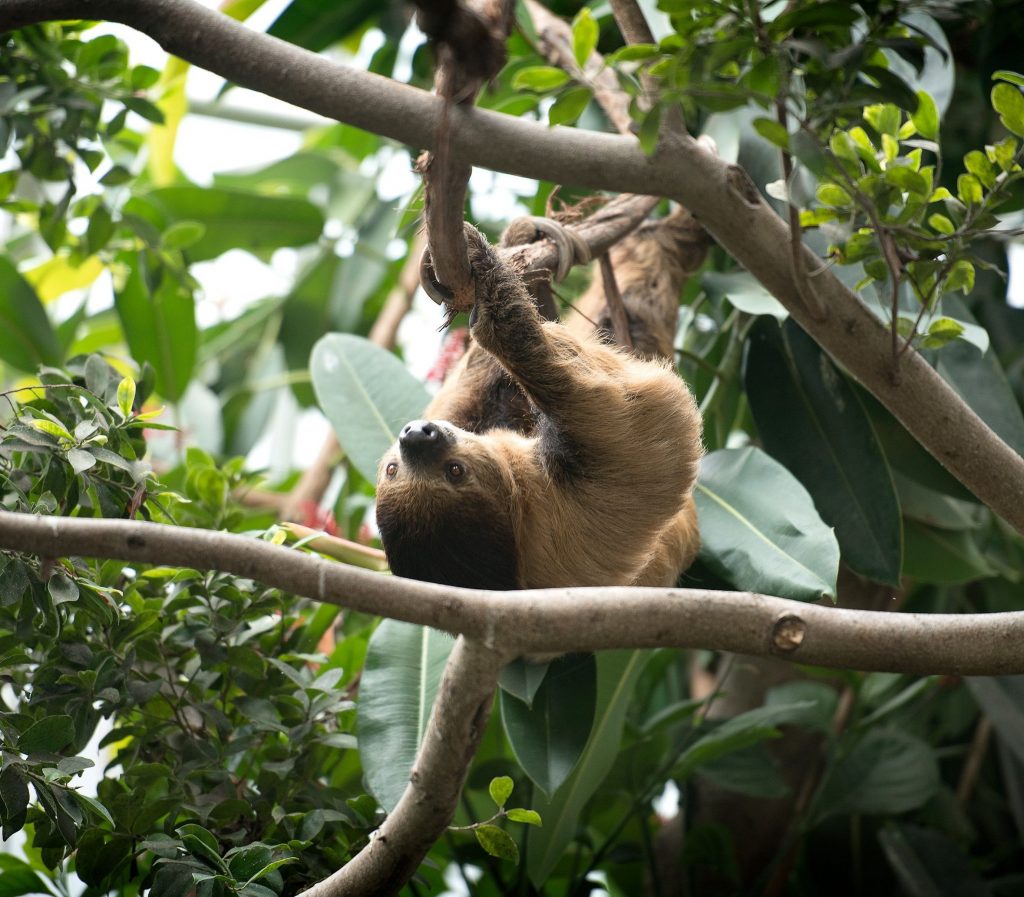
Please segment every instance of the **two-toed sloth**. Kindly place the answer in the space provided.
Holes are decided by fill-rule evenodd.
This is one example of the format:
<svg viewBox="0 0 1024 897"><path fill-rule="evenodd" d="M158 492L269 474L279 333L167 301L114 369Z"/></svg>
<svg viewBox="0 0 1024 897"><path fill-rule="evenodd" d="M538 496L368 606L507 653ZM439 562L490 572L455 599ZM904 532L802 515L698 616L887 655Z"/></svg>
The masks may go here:
<svg viewBox="0 0 1024 897"><path fill-rule="evenodd" d="M407 425L379 464L376 519L391 570L398 575L450 585L501 590L566 586L609 585L671 586L695 556L699 542L692 491L702 451L700 416L688 389L667 361L641 358L608 344L597 334L576 335L582 328L543 320L519 276L507 266L477 230L466 225L475 288L471 332L475 344L423 417ZM652 284L653 291L669 301L674 321L682 273L660 267L641 272L632 286L643 289L644 277L661 277L673 283Z"/></svg>

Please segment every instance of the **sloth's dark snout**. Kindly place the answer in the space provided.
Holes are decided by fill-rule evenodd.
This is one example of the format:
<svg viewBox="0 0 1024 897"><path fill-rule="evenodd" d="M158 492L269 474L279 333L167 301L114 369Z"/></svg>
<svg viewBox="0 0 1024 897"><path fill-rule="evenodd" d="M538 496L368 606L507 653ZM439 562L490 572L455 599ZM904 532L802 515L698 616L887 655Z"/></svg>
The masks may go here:
<svg viewBox="0 0 1024 897"><path fill-rule="evenodd" d="M402 456L408 460L424 460L435 458L449 446L450 439L446 431L432 421L416 420L410 422L404 426L399 435L399 444Z"/></svg>

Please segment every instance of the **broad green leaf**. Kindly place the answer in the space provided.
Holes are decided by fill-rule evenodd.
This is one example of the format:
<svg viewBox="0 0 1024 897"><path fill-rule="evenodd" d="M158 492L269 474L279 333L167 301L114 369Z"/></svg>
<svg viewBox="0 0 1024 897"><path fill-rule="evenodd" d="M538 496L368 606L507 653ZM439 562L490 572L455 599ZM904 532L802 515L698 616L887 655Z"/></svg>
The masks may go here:
<svg viewBox="0 0 1024 897"><path fill-rule="evenodd" d="M788 150L789 144L789 134L785 127L777 121L769 118L760 117L753 120L752 125L755 130L763 137L775 145L785 150Z"/></svg>
<svg viewBox="0 0 1024 897"><path fill-rule="evenodd" d="M518 658L506 666L502 671L499 683L500 687L529 707L531 706L535 695L540 686L543 682L550 665L543 663L529 663L524 659Z"/></svg>
<svg viewBox="0 0 1024 897"><path fill-rule="evenodd" d="M44 303L48 303L58 298L71 290L82 289L91 285L104 270L104 266L98 257L92 255L74 264L67 256L56 256L29 270L24 272L25 280L33 286L39 299Z"/></svg>
<svg viewBox="0 0 1024 897"><path fill-rule="evenodd" d="M310 371L317 398L349 459L365 479L375 483L378 461L395 441L402 426L419 415L428 402L428 397L423 387L394 355L362 338L347 334L329 334L316 342L310 362Z"/></svg>
<svg viewBox="0 0 1024 897"><path fill-rule="evenodd" d="M423 737L443 670L454 643L451 636L434 630L386 618L374 632L370 640L360 686L360 700L358 706L358 733L361 759L367 788L387 812L393 810L404 792L416 754Z"/></svg>
<svg viewBox="0 0 1024 897"><path fill-rule="evenodd" d="M904 517L941 529L976 529L983 525L989 514L984 507L974 502L958 499L936 490L927 488L899 471L893 471L893 476Z"/></svg>
<svg viewBox="0 0 1024 897"><path fill-rule="evenodd" d="M748 272L725 273L709 272L702 276L702 285L712 298L723 297L738 310L750 315L769 315L781 321L788 317L788 311Z"/></svg>
<svg viewBox="0 0 1024 897"><path fill-rule="evenodd" d="M964 332L964 328L962 324L950 318L941 317L931 322L926 333L921 337L920 346L930 349L939 348L961 337Z"/></svg>
<svg viewBox="0 0 1024 897"><path fill-rule="evenodd" d="M34 870L30 864L14 856L0 855L0 897L23 897L23 895L48 895L53 893Z"/></svg>
<svg viewBox="0 0 1024 897"><path fill-rule="evenodd" d="M59 341L45 310L34 290L6 257L0 257L0 360L23 372L34 373L40 365L59 366L62 360Z"/></svg>
<svg viewBox="0 0 1024 897"><path fill-rule="evenodd" d="M586 107L591 97L591 90L587 87L574 87L561 94L548 111L548 120L550 125L568 125L576 122Z"/></svg>
<svg viewBox="0 0 1024 897"><path fill-rule="evenodd" d="M55 715L42 718L27 728L20 736L18 740L18 749L25 753L45 752L50 753L56 753L71 743L75 737L75 730L74 723L71 717L66 715Z"/></svg>
<svg viewBox="0 0 1024 897"><path fill-rule="evenodd" d="M960 174L957 180L957 194L959 199L966 204L980 204L983 197L983 191L981 183L976 177L970 174Z"/></svg>
<svg viewBox="0 0 1024 897"><path fill-rule="evenodd" d="M969 677L965 679L971 693L992 724L1002 742L1020 763L1024 763L1024 676L996 676L994 677Z"/></svg>
<svg viewBox="0 0 1024 897"><path fill-rule="evenodd" d="M156 374L158 393L174 403L182 397L191 379L196 357L198 337L193 296L169 275L164 275L158 287L150 295L143 278L144 254L140 253L133 261L131 272L123 288L115 294L115 306L133 356L138 363L149 362Z"/></svg>
<svg viewBox="0 0 1024 897"><path fill-rule="evenodd" d="M504 807L512 793L514 787L513 780L507 776L493 778L489 784L489 793L492 799L498 808Z"/></svg>
<svg viewBox="0 0 1024 897"><path fill-rule="evenodd" d="M961 584L996 575L996 570L981 552L971 530L938 529L913 520L907 520L904 524L905 552L903 574L918 582L948 585Z"/></svg>
<svg viewBox="0 0 1024 897"><path fill-rule="evenodd" d="M488 854L518 865L519 861L519 852L516 843L507 832L493 825L487 824L475 827L473 830L478 842Z"/></svg>
<svg viewBox="0 0 1024 897"><path fill-rule="evenodd" d="M572 24L572 41L574 57L578 66L583 67L596 48L599 35L599 29L597 23L588 7L583 7L577 14Z"/></svg>
<svg viewBox="0 0 1024 897"><path fill-rule="evenodd" d="M1020 88L1009 83L1001 82L992 87L991 100L994 109L999 113L1001 121L1007 129L1017 136L1024 136L1024 96Z"/></svg>
<svg viewBox="0 0 1024 897"><path fill-rule="evenodd" d="M161 245L166 249L186 249L196 244L204 235L206 230L205 225L199 222L184 220L170 225L161 235Z"/></svg>
<svg viewBox="0 0 1024 897"><path fill-rule="evenodd" d="M802 600L817 600L823 597L834 598L840 551L833 531L823 523L803 486L781 465L758 448L718 450L704 458L695 492L702 542L700 557L713 571L740 589Z"/></svg>
<svg viewBox="0 0 1024 897"><path fill-rule="evenodd" d="M522 808L514 808L507 811L507 817L509 821L541 827L542 825L542 818L536 811Z"/></svg>
<svg viewBox="0 0 1024 897"><path fill-rule="evenodd" d="M499 693L502 718L509 744L520 765L530 778L545 795L551 795L568 777L588 741L594 719L597 671L594 656L590 653L563 657L553 662L530 707L505 691Z"/></svg>
<svg viewBox="0 0 1024 897"><path fill-rule="evenodd" d="M320 0L292 0L270 27L268 33L277 38L315 52L323 50L338 41L360 32L360 24L376 19L380 11L380 0L346 0L342 3L325 4Z"/></svg>
<svg viewBox="0 0 1024 897"><path fill-rule="evenodd" d="M530 880L538 888L546 881L566 847L576 835L581 812L589 799L602 784L618 753L626 711L631 700L634 686L652 651L611 651L600 653L597 659L598 683L595 719L587 745L568 780L547 801L538 795L532 803L545 822L544 828L530 829L528 835L527 869Z"/></svg>
<svg viewBox="0 0 1024 897"><path fill-rule="evenodd" d="M934 363L939 373L989 426L1018 453L1024 452L1024 416L999 362L992 349L980 355L975 345L960 340L945 347L938 353ZM960 299L949 294L942 299L943 313L967 325L976 325L974 318Z"/></svg>
<svg viewBox="0 0 1024 897"><path fill-rule="evenodd" d="M884 728L873 728L863 735L851 734L842 740L853 743L852 748L838 760L828 772L815 802L813 815L818 822L833 816L855 814L889 815L907 812L922 806L937 792L941 784L935 751L929 744L904 731Z"/></svg>
<svg viewBox="0 0 1024 897"><path fill-rule="evenodd" d="M185 252L191 262L212 259L231 249L240 248L256 253L283 247L305 245L316 241L321 235L324 223L324 213L307 199L288 196L272 196L211 187L176 186L157 189L129 201L124 208L126 213L137 215L162 232L178 222L189 222L203 226L205 231Z"/></svg>
<svg viewBox="0 0 1024 897"><path fill-rule="evenodd" d="M75 581L62 572L54 572L50 577L47 583L47 589L55 605L72 602L79 598L79 588Z"/></svg>
<svg viewBox="0 0 1024 897"><path fill-rule="evenodd" d="M545 92L560 87L569 81L569 76L564 70L550 66L529 66L516 72L512 80L512 87L517 90L526 89L541 92Z"/></svg>
<svg viewBox="0 0 1024 897"><path fill-rule="evenodd" d="M955 227L949 219L949 217L936 213L928 217L928 225L940 234L947 235L954 233Z"/></svg>
<svg viewBox="0 0 1024 897"><path fill-rule="evenodd" d="M643 152L649 156L653 155L657 147L662 116L662 108L661 104L655 104L645 115L638 131L638 139Z"/></svg>
<svg viewBox="0 0 1024 897"><path fill-rule="evenodd" d="M797 325L790 321L782 327L764 317L753 325L748 338L744 375L748 399L765 448L805 485L824 521L834 527L844 562L864 577L894 585L899 583L902 555L900 509L888 465L869 420L856 395L833 363Z"/></svg>
<svg viewBox="0 0 1024 897"><path fill-rule="evenodd" d="M917 91L918 104L917 108L911 115L911 120L920 135L929 140L937 140L939 132L939 117L935 102L927 92L921 90Z"/></svg>
<svg viewBox="0 0 1024 897"><path fill-rule="evenodd" d="M965 854L958 843L935 829L926 829L918 826L890 824L878 832L878 839L888 863L902 887L900 891L913 897L927 897L943 895L955 895L959 897L993 897L995 892L978 872L972 859Z"/></svg>
<svg viewBox="0 0 1024 897"><path fill-rule="evenodd" d="M810 701L802 701L794 703L765 706L748 711L717 725L691 745L680 757L673 770L673 777L683 781L700 767L732 752L745 749L766 739L780 737L778 726L797 722L816 705Z"/></svg>
<svg viewBox="0 0 1024 897"><path fill-rule="evenodd" d="M136 395L136 384L133 378L129 377L124 377L118 385L116 396L119 409L126 420L131 415Z"/></svg>
<svg viewBox="0 0 1024 897"><path fill-rule="evenodd" d="M763 745L759 743L750 747L725 754L700 766L696 773L703 779L707 779L720 789L763 799L772 799L784 797L791 791L783 779L775 762Z"/></svg>

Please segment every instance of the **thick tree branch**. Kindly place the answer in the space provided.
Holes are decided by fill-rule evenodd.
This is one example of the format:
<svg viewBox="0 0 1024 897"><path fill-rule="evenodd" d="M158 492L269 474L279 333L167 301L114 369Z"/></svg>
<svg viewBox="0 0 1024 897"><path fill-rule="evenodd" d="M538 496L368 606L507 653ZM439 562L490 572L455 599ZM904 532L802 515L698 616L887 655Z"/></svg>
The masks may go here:
<svg viewBox="0 0 1024 897"><path fill-rule="evenodd" d="M227 572L323 602L461 634L490 648L499 643L508 655L652 647L700 648L779 657L796 662L838 668L928 674L986 675L1024 673L1024 612L972 615L908 614L836 609L756 594L705 590L614 587L530 590L501 592L453 588L372 573L243 536L141 522L38 516L0 511L0 548L52 558L72 555L156 563Z"/></svg>
<svg viewBox="0 0 1024 897"><path fill-rule="evenodd" d="M510 657L494 648L459 637L447 664L409 783L398 805L374 834L368 845L341 869L303 893L309 897L355 897L396 894L409 879L453 818L466 776L489 717L500 671Z"/></svg>
<svg viewBox="0 0 1024 897"><path fill-rule="evenodd" d="M788 228L763 200L746 172L707 153L686 135L667 135L650 158L629 138L545 125L485 111L452 109L453 143L466 159L491 169L585 187L665 196L679 200L743 266L786 306L795 319L827 351L870 390L951 473L1020 532L1024 532L1024 460L989 428L918 354L910 352L902 359L899 384L892 379L888 328L830 272L817 273L809 285L827 312L821 321L806 314L787 253ZM89 16L122 22L149 34L170 52L238 83L350 124L421 147L433 148L441 101L425 92L367 73L353 71L241 25L190 0L92 0L87 7L79 0L6 0L0 8L0 31L45 20L80 17L87 8ZM806 248L804 270L817 270L819 260Z"/></svg>

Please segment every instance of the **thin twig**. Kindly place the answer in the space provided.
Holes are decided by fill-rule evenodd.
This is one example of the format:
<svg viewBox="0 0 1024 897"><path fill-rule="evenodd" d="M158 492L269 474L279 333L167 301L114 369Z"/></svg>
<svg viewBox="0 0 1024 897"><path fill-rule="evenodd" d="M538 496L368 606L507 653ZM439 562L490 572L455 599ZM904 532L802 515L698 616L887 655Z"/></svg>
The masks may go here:
<svg viewBox="0 0 1024 897"><path fill-rule="evenodd" d="M629 321L615 277L614 269L609 255L605 253L599 260L604 292L613 328L613 333L616 343L627 348L633 349L633 342L631 337Z"/></svg>

